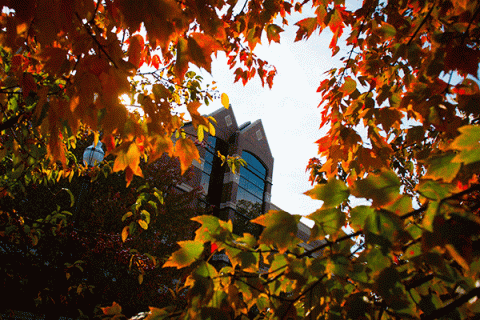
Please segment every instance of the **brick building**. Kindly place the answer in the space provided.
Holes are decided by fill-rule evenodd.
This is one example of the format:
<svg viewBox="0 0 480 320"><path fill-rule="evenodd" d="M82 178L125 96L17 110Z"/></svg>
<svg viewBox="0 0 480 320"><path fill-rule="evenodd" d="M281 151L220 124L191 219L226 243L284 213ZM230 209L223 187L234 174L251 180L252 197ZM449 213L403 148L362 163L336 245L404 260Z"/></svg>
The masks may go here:
<svg viewBox="0 0 480 320"><path fill-rule="evenodd" d="M199 150L201 162L194 161L194 176L189 185L182 186L186 190L199 185L203 187L205 203L213 208L214 214L224 220L232 220L235 234L247 232L258 235L261 231L260 226L249 223L248 221L270 210L273 167L274 161L261 120L238 125L231 106L229 109L221 108L209 115L216 119L216 135L207 137ZM247 163L247 167L241 167L237 173L233 174L226 165L222 166L221 160L217 155L218 150L222 155L240 155ZM186 132L192 135L196 134L195 130L191 124L185 127Z"/></svg>
<svg viewBox="0 0 480 320"><path fill-rule="evenodd" d="M217 121L215 137L210 136L202 143L203 147L199 148L201 162L194 161L194 176L189 185L182 186L185 191L199 185L203 186L204 198L204 204L212 206L214 214L224 220L232 220L234 228L234 233L240 235L246 232L259 236L261 227L248 221L270 210L282 210L271 203L272 179L274 161L261 120L238 125L232 107L228 109L222 108L215 111L210 115ZM237 174L233 174L226 165L222 167L220 159L217 155L217 151L224 155L239 155L247 162L247 166L241 168ZM310 228L301 222L298 227L298 237L304 242L299 245L309 250L323 243L319 241L308 242L310 235ZM187 125L185 131L195 137L196 133L192 125ZM319 256L321 252L316 252L313 256Z"/></svg>

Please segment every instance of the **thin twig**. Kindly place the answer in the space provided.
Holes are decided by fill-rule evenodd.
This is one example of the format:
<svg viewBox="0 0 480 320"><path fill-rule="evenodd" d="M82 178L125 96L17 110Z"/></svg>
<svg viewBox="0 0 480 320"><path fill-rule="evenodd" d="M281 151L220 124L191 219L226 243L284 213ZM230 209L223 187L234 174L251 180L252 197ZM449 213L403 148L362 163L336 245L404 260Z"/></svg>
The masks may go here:
<svg viewBox="0 0 480 320"><path fill-rule="evenodd" d="M345 240L350 239L353 237L355 237L362 234L362 231L357 231L357 232L347 235L337 239L337 240L332 242L327 240L328 241L324 244L310 250L306 251L302 254L298 256L298 258L302 258L306 256L310 256L311 254L323 249L324 248L328 246L331 246Z"/></svg>
<svg viewBox="0 0 480 320"><path fill-rule="evenodd" d="M87 31L87 32L97 45L100 50L101 50L117 69L119 68L117 64L115 62L110 56L103 46L98 40L94 34L93 33L91 27L87 24L83 23L78 13L75 13L77 18Z"/></svg>
<svg viewBox="0 0 480 320"><path fill-rule="evenodd" d="M446 306L436 310L430 313L422 315L421 319L425 319L429 320L438 319L438 318L447 316L448 314L464 304L474 297L480 298L480 288L476 288L465 294L463 295Z"/></svg>
<svg viewBox="0 0 480 320"><path fill-rule="evenodd" d="M435 7L436 3L436 0L432 5L432 6L425 17L423 19L421 23L415 31L413 35L411 37L407 43L407 46L409 46L418 33L422 27L426 22L426 21L430 16L432 12Z"/></svg>

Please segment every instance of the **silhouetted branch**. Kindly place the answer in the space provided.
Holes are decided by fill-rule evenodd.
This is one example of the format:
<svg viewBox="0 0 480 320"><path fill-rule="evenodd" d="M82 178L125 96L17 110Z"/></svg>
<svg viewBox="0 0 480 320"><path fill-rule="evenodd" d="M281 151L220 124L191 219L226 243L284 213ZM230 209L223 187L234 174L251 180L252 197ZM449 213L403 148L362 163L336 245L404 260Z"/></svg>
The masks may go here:
<svg viewBox="0 0 480 320"><path fill-rule="evenodd" d="M446 306L442 308L436 310L428 314L421 315L421 319L431 320L446 316L457 308L468 302L470 299L476 296L477 298L480 297L480 288L476 288L465 294L463 295Z"/></svg>

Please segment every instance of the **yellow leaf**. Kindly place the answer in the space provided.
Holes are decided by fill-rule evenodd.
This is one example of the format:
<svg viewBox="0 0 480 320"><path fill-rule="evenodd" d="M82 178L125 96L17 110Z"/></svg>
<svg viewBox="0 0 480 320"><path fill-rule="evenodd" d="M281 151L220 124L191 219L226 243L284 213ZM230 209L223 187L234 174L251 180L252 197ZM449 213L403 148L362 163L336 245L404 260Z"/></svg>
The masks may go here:
<svg viewBox="0 0 480 320"><path fill-rule="evenodd" d="M139 168L141 153L136 142L131 142L121 146L113 153L117 156L114 163L113 171L116 172L123 170L125 170L127 185L128 186L133 179L133 175L135 175L143 177L142 171L140 167Z"/></svg>
<svg viewBox="0 0 480 320"><path fill-rule="evenodd" d="M202 125L199 125L197 129L197 137L198 141L202 142L204 138L204 128L206 128Z"/></svg>
<svg viewBox="0 0 480 320"><path fill-rule="evenodd" d="M122 231L121 238L122 236L122 242L125 242L128 236L130 227L129 226L125 226Z"/></svg>
<svg viewBox="0 0 480 320"><path fill-rule="evenodd" d="M143 280L143 275L141 274L139 274L138 278L139 284L142 284Z"/></svg>
<svg viewBox="0 0 480 320"><path fill-rule="evenodd" d="M146 221L142 220L139 220L137 221L142 228L146 230L147 228L148 230L148 223L147 225Z"/></svg>
<svg viewBox="0 0 480 320"><path fill-rule="evenodd" d="M222 92L221 98L221 102L223 106L227 109L229 108L229 98L227 94L223 93Z"/></svg>

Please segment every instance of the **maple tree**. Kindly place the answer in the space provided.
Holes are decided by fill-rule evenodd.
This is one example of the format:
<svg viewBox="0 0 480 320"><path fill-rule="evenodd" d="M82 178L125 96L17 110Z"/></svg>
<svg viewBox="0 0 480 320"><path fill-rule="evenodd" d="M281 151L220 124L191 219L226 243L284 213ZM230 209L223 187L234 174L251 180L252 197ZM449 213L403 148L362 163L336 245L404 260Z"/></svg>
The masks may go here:
<svg viewBox="0 0 480 320"><path fill-rule="evenodd" d="M186 256L198 267L186 282L194 296L187 314L247 316L249 310L257 309L259 318L285 319L304 318L386 319L409 318L435 319L440 317L464 319L477 317L480 311L479 254L480 219L478 209L479 87L476 81L480 59L480 3L476 1L384 1L366 0L360 7L352 9L342 1L306 1L293 4L296 12L311 5L315 15L298 20L296 41L311 38L315 32L329 28L333 35L329 46L335 56L339 51L339 43L343 41L349 48L343 67L330 70L317 89L323 95L320 104L322 119L320 126L330 129L326 136L318 140L319 156L308 163L314 188L305 194L324 203L320 209L308 216L314 223L310 240L325 240L324 244L307 251L298 248L297 227L300 217L283 212L270 212L252 221L265 227L258 240L246 234L238 236L232 233L233 225L207 216L194 218L204 226L196 232L195 242L211 242L229 257L232 266L216 270L203 260L194 242L182 245L182 262L175 253L166 265L182 267ZM368 204L358 205L356 199L366 199ZM316 258L311 254L321 251L322 255Z"/></svg>
<svg viewBox="0 0 480 320"><path fill-rule="evenodd" d="M62 181L87 171L71 156L80 132L87 130L99 131L114 164L90 170L95 173L124 170L127 183L132 183L134 176L142 176L141 159L152 162L165 153L179 158L183 172L198 155L193 142L181 130L185 117L175 109L185 105L199 137L214 131L214 121L197 113L201 102L210 102L212 95L188 69L190 63L209 71L213 53L226 52L237 81L246 82L258 75L262 83L271 86L276 70L252 52L265 34L267 41L281 42L282 25L291 22L290 13L305 10L314 13L295 22L299 42L327 29L333 34L329 47L336 56L342 43L349 49L341 68L329 70L317 90L322 94L320 127L328 127L328 134L317 141L319 155L308 164L314 186L306 195L323 201L322 207L308 216L314 223L310 240L324 240L324 244L307 251L297 245L298 215L272 211L250 221L265 227L258 238L249 234L235 235L231 221L222 221L209 214L192 218L201 225L193 239L184 239L163 267L191 268L166 308L151 307L148 319L179 318L261 318L282 319L309 318L382 319L411 318L434 319L443 317L463 319L477 317L480 312L479 258L480 224L478 200L480 89L476 81L480 59L480 2L460 0L365 0L358 8L341 0L302 1L252 0L239 3L232 1L115 0L98 1L4 1L1 23L1 119L2 197L18 196L28 184ZM149 220L141 210L124 216L138 219L121 233L124 240L136 234ZM225 253L232 264L217 271L210 262L212 251ZM119 99L125 93L142 108L143 114L128 111ZM117 302L101 310L106 317L120 314L123 310ZM142 64L157 70L142 75ZM368 199L368 204L355 206L358 199ZM224 95L221 103L229 104Z"/></svg>

